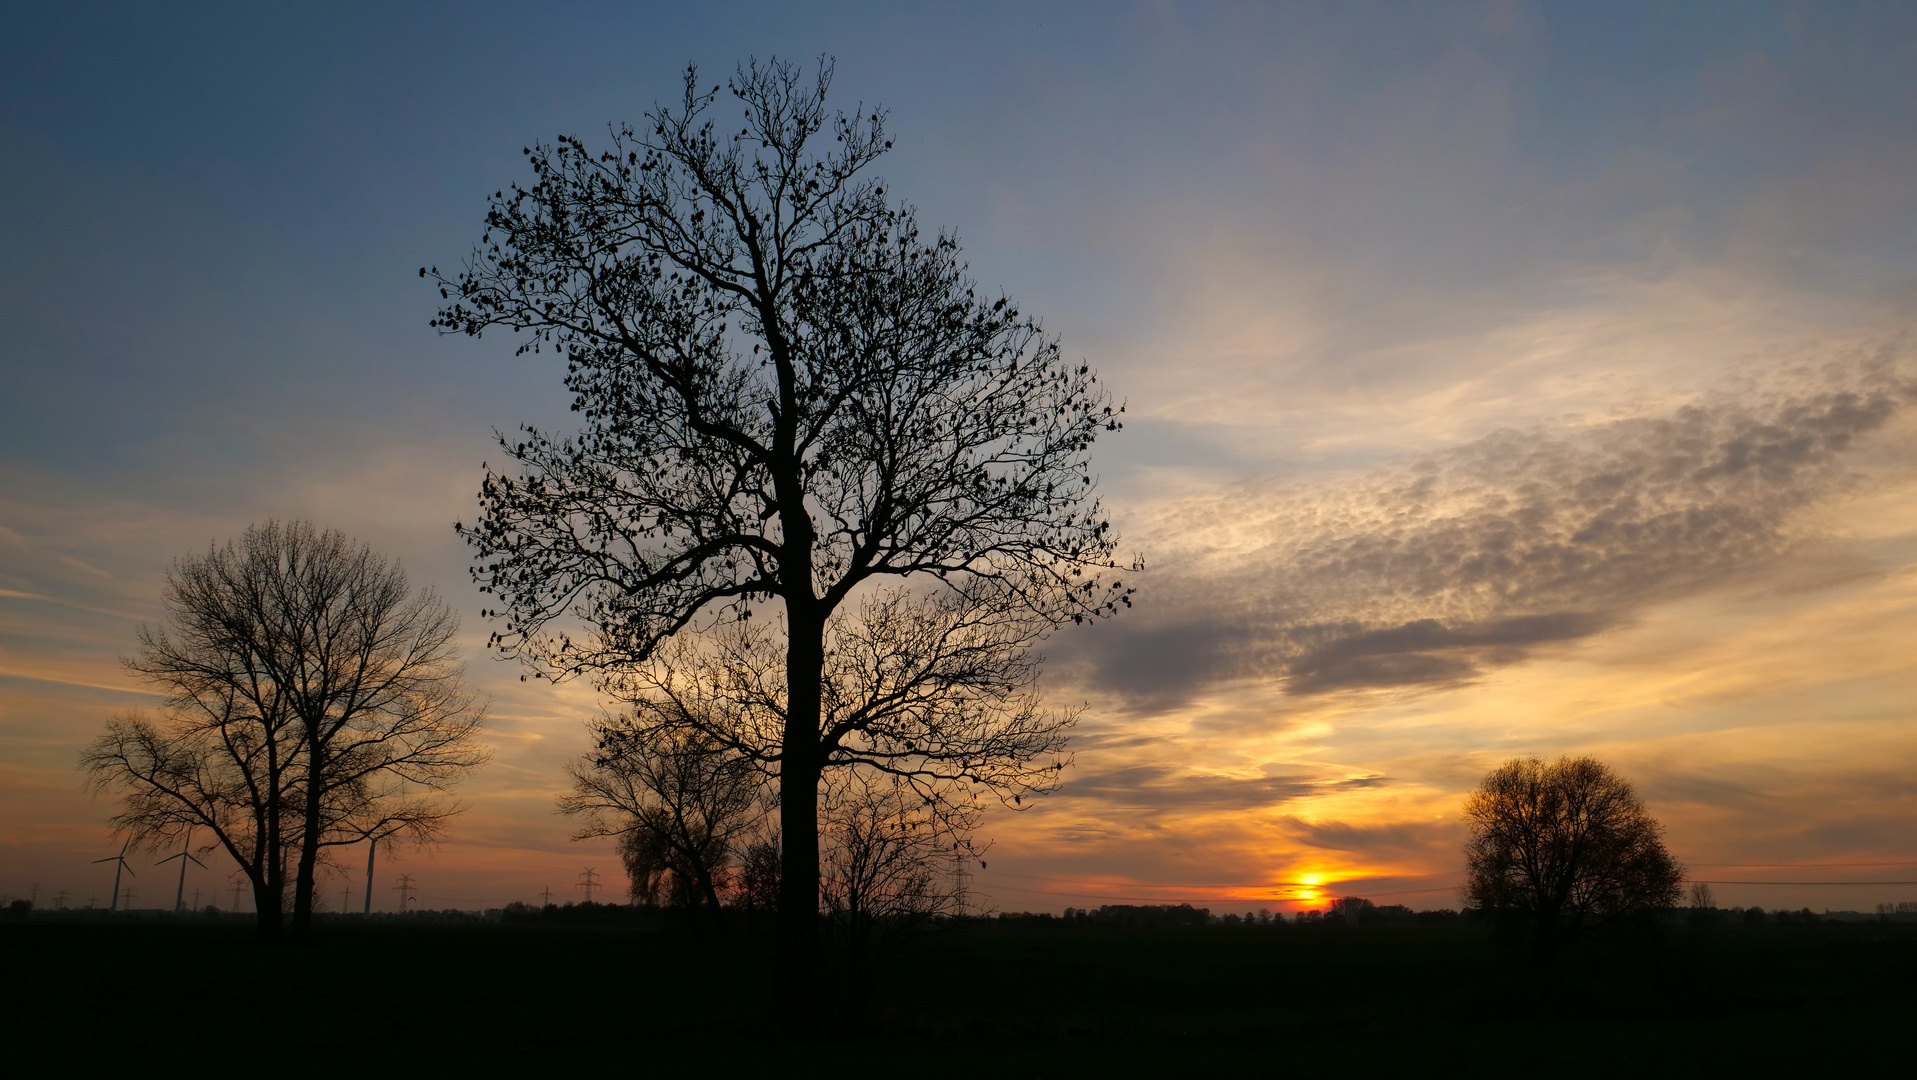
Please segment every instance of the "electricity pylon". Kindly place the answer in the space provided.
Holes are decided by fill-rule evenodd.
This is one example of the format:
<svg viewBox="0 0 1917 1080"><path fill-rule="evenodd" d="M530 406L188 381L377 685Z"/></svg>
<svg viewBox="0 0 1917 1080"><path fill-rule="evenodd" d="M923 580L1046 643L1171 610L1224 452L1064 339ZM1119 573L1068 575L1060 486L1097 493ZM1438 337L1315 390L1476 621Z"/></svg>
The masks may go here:
<svg viewBox="0 0 1917 1080"><path fill-rule="evenodd" d="M177 889L174 914L178 917L182 914L184 882L188 860L206 869L204 864L190 853L190 843L191 827L189 827L181 852L161 860L155 865L162 865L166 862L178 859L181 863Z"/></svg>
<svg viewBox="0 0 1917 1080"><path fill-rule="evenodd" d="M400 876L399 883L393 890L401 892L402 913L407 909L407 904L416 900L412 894L416 891L410 874Z"/></svg>
<svg viewBox="0 0 1917 1080"><path fill-rule="evenodd" d="M113 897L109 907L110 912L117 912L117 907L120 897L120 883L122 870L129 875L137 877L127 864L125 854L130 846L130 837L123 845L122 852L112 857L93 861L95 864L109 862L117 863ZM129 900L132 898L129 892Z"/></svg>
<svg viewBox="0 0 1917 1080"><path fill-rule="evenodd" d="M603 883L595 880L596 868L589 867L584 871L580 881L575 883L575 887L582 888L585 894L585 903L590 904L592 900L592 893L595 888L604 888Z"/></svg>

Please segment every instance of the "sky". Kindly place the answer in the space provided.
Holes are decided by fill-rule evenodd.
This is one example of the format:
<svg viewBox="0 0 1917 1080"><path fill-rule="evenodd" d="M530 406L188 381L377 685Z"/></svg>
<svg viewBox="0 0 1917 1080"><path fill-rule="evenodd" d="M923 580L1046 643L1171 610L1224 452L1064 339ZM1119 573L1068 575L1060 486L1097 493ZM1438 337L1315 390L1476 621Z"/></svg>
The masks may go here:
<svg viewBox="0 0 1917 1080"><path fill-rule="evenodd" d="M526 176L522 146L568 133L592 141L674 93L687 62L718 78L747 57L836 58L835 102L888 108L897 146L879 169L927 223L957 232L980 285L1012 295L1128 402L1126 431L1097 445L1101 494L1145 571L1133 612L1045 643L1047 694L1087 706L1059 792L987 818L974 896L1003 911L1188 900L1221 911L1304 908L1345 893L1422 908L1458 906L1464 793L1513 756L1595 753L1636 784L1677 858L1725 904L1846 909L1917 898L1917 283L1917 8L1895 4L1474 2L1449 4L558 5L62 6L8 10L0 43L0 753L0 893L105 903L115 843L74 762L108 719L154 701L119 663L158 616L166 567L267 518L305 518L374 545L463 612L469 680L490 698L491 763L462 790L471 807L442 846L383 859L373 889L387 909L404 872L429 908L577 897L585 868L623 885L606 842L575 842L553 806L599 702L589 686L520 683L518 667L491 657L455 521L469 518L495 430L569 423L553 358L513 356L510 338L438 338L419 266L454 264L479 239L486 195ZM139 906L168 904L172 871L135 862ZM185 888L230 905L231 869L211 859ZM365 887L361 866L329 878L328 904Z"/></svg>

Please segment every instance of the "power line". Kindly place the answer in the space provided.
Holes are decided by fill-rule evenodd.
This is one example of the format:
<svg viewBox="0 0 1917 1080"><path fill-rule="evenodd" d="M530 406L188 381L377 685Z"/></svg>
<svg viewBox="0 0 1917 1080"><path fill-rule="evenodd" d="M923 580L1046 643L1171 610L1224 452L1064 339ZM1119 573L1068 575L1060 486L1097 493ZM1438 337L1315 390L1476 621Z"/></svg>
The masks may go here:
<svg viewBox="0 0 1917 1080"><path fill-rule="evenodd" d="M1703 867L1732 868L1810 868L1823 867L1836 868L1917 866L1917 861L1891 862L1790 862L1743 864L1693 863L1689 865Z"/></svg>
<svg viewBox="0 0 1917 1080"><path fill-rule="evenodd" d="M1085 899L1116 900L1126 900L1162 903L1168 899L1162 896L1133 896L1113 894L1099 894L1037 889L1005 885L998 885L996 889L1007 890L1041 895Z"/></svg>
<svg viewBox="0 0 1917 1080"><path fill-rule="evenodd" d="M1768 885L1807 886L1866 886L1889 885L1917 885L1917 880L1900 881L1737 881L1690 879L1698 883L1708 884L1743 885L1751 886Z"/></svg>
<svg viewBox="0 0 1917 1080"><path fill-rule="evenodd" d="M1455 892L1459 887L1458 885L1422 889L1382 891L1364 890L1368 896L1387 896L1425 894L1443 892Z"/></svg>
<svg viewBox="0 0 1917 1080"><path fill-rule="evenodd" d="M1221 883L1167 883L1113 882L1082 879L1067 879L1044 875L1032 875L1001 872L992 872L991 877L1007 877L1067 884L1127 887L1157 889L1220 889L1298 887L1321 887L1323 883L1297 882Z"/></svg>

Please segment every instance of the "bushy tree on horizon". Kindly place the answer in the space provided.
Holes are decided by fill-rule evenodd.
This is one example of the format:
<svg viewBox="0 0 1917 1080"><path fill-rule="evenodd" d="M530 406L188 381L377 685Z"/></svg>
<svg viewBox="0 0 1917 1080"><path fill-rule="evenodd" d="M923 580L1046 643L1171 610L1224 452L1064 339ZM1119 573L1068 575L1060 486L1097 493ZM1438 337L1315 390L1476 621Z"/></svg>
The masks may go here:
<svg viewBox="0 0 1917 1080"><path fill-rule="evenodd" d="M1520 923L1532 937L1535 960L1548 964L1563 941L1637 916L1673 907L1680 897L1685 872L1663 845L1660 826L1648 813L1632 786L1592 756L1564 757L1550 763L1534 757L1515 759L1492 771L1466 800L1464 811L1468 822L1466 903L1482 912Z"/></svg>

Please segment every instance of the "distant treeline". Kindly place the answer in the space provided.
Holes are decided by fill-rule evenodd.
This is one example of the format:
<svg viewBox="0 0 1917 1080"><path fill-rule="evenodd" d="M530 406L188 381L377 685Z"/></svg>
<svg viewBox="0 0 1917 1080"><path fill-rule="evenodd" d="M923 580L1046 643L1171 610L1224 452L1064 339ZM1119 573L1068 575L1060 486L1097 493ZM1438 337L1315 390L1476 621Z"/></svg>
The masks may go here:
<svg viewBox="0 0 1917 1080"><path fill-rule="evenodd" d="M1210 909L1189 905L1103 905L1095 909L1067 907L1061 916L1048 912L1007 912L940 919L947 929L1052 929L1085 928L1143 930L1204 928L1252 929L1302 926L1398 925L1443 926L1477 922L1481 913L1470 910L1415 910L1403 905L1379 905L1364 897L1346 897L1332 901L1327 908L1287 914L1264 909L1254 913L1213 915ZM684 912L656 905L587 902L539 905L515 902L504 907L470 911L455 909L362 913L317 913L321 919L386 922L501 922L511 924L601 926L667 929L684 923ZM1825 922L1917 922L1917 902L1877 903L1874 912L1748 908L1670 908L1668 917L1693 924L1798 925ZM155 920L176 918L168 909L140 909L110 912L102 908L47 907L17 898L0 907L0 918L134 919ZM184 912L187 919L251 919L253 914L209 906Z"/></svg>
<svg viewBox="0 0 1917 1080"><path fill-rule="evenodd" d="M47 907L22 899L12 901L0 908L0 919L50 918L76 920L126 920L169 921L179 919L202 921L251 921L256 919L255 911L229 910L213 905L187 909L178 913L169 908L137 908L114 911L104 907ZM467 910L449 909L416 909L403 912L332 912L321 910L314 912L315 918L325 921L416 922L471 922L502 921L504 909Z"/></svg>
<svg viewBox="0 0 1917 1080"><path fill-rule="evenodd" d="M1007 912L995 917L1000 925L1022 927L1091 927L1109 929L1170 929L1204 927L1265 928L1299 925L1447 924L1456 922L1463 916L1452 910L1417 911L1402 905L1379 905L1363 897L1346 897L1334 901L1324 910L1299 911L1287 920L1286 914L1265 909L1254 913L1213 915L1209 909L1185 905L1104 905L1094 909L1066 908L1061 917L1049 913Z"/></svg>
<svg viewBox="0 0 1917 1080"><path fill-rule="evenodd" d="M1255 913L1214 915L1208 908L1179 905L1104 905L1094 909L1066 908L1062 916L1049 913L1009 912L999 914L992 921L1004 928L1039 929L1084 927L1107 929L1174 929L1212 927L1247 929L1307 926L1396 925L1447 926L1478 922L1483 916L1475 910L1415 910L1401 904L1381 905L1360 896L1335 899L1324 909L1300 911L1290 916L1266 909ZM1917 921L1917 903L1877 904L1875 912L1766 909L1755 906L1747 908L1673 908L1666 917L1699 925L1726 924L1808 924L1822 922Z"/></svg>

